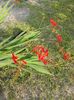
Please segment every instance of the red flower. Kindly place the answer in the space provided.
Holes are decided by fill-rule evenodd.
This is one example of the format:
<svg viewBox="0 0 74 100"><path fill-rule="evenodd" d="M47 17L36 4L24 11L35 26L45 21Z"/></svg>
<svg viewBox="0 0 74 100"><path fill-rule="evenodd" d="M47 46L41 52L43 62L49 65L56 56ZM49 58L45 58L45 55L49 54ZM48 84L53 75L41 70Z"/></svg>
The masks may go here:
<svg viewBox="0 0 74 100"><path fill-rule="evenodd" d="M24 60L22 60L22 63L25 65L28 63Z"/></svg>
<svg viewBox="0 0 74 100"><path fill-rule="evenodd" d="M38 55L39 60L41 60L46 59L46 58L48 55L48 50L45 51Z"/></svg>
<svg viewBox="0 0 74 100"><path fill-rule="evenodd" d="M18 65L17 58L18 60L18 56L16 56L13 52L12 54L12 59L16 65L17 63Z"/></svg>
<svg viewBox="0 0 74 100"><path fill-rule="evenodd" d="M37 46L31 51L35 52L38 57L38 59L44 63L44 64L48 64L45 62L47 62L46 58L48 55L48 50L44 48L44 47L40 45L41 46Z"/></svg>
<svg viewBox="0 0 74 100"><path fill-rule="evenodd" d="M44 59L43 62L45 65L48 64L48 61Z"/></svg>
<svg viewBox="0 0 74 100"><path fill-rule="evenodd" d="M18 61L16 60L18 60L18 56L16 56L13 52L12 55L12 59L16 65L17 63L18 65ZM20 61L24 64L26 64L28 63L24 60Z"/></svg>
<svg viewBox="0 0 74 100"><path fill-rule="evenodd" d="M48 49L46 49L45 52L45 56L48 56L49 52L48 54Z"/></svg>
<svg viewBox="0 0 74 100"><path fill-rule="evenodd" d="M67 52L65 52L63 58L64 56L64 60L69 60L70 58L70 54Z"/></svg>
<svg viewBox="0 0 74 100"><path fill-rule="evenodd" d="M39 56L38 54L38 59L44 63L44 64L48 64L48 61L46 60L46 56L41 54Z"/></svg>
<svg viewBox="0 0 74 100"><path fill-rule="evenodd" d="M53 26L57 26L57 24L51 17L50 22L52 25Z"/></svg>
<svg viewBox="0 0 74 100"><path fill-rule="evenodd" d="M41 54L39 54L38 57L38 59L42 61L42 60L46 58L47 57Z"/></svg>
<svg viewBox="0 0 74 100"><path fill-rule="evenodd" d="M63 40L61 35L59 34L57 34L56 37L58 42L62 42L62 40Z"/></svg>
<svg viewBox="0 0 74 100"><path fill-rule="evenodd" d="M36 45L38 46L34 47L32 51L36 53L38 50L42 52L44 51L44 47L40 45Z"/></svg>

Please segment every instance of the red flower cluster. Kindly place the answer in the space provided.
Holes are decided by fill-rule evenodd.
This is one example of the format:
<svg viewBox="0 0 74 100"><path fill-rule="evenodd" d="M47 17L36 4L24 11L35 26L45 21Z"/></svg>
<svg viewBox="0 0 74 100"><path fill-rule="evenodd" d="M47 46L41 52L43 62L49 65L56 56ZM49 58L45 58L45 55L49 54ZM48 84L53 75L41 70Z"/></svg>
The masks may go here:
<svg viewBox="0 0 74 100"><path fill-rule="evenodd" d="M16 65L17 63L18 65L18 61L16 60L18 60L18 56L16 56L13 52L12 55L12 59Z"/></svg>
<svg viewBox="0 0 74 100"><path fill-rule="evenodd" d="M39 45L33 48L35 49L31 50L35 53L37 54L35 55L37 55L39 60L43 62L44 64L48 64L47 58L48 54L48 50L44 48L44 46Z"/></svg>
<svg viewBox="0 0 74 100"><path fill-rule="evenodd" d="M57 24L51 17L50 22L52 25L53 26L57 26Z"/></svg>
<svg viewBox="0 0 74 100"><path fill-rule="evenodd" d="M67 52L65 52L63 56L64 58L64 60L69 60L70 58L70 54Z"/></svg>
<svg viewBox="0 0 74 100"><path fill-rule="evenodd" d="M18 64L18 56L16 56L13 52L12 55L12 59L15 64ZM27 64L28 63L24 60L21 61L23 65Z"/></svg>
<svg viewBox="0 0 74 100"><path fill-rule="evenodd" d="M65 52L64 48L62 46L61 49L58 50L63 54L63 58L64 60L69 60L70 59L70 54L66 52ZM56 39L57 39L58 44L61 43L63 41L62 35L61 34L57 34L55 27L52 28L52 31L53 33L56 33ZM58 24L54 21L54 19L51 18L50 20L50 22L52 26L57 26ZM59 27L60 28L59 26L57 28ZM59 47L60 47L60 46Z"/></svg>
<svg viewBox="0 0 74 100"><path fill-rule="evenodd" d="M61 43L63 40L61 34L57 34L56 37L58 42Z"/></svg>

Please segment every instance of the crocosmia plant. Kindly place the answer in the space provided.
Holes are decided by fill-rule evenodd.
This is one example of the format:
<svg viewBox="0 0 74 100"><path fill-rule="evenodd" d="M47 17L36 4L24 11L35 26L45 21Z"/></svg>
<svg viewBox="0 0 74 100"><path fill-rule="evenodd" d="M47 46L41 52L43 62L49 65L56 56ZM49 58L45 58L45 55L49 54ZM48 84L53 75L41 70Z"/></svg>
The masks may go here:
<svg viewBox="0 0 74 100"><path fill-rule="evenodd" d="M49 66L51 61L50 62L49 55L50 57L49 53L49 49L51 49L43 45L43 43L41 43L37 45L37 44L30 49L29 50L32 41L33 42L38 42L40 37L41 31L39 30L40 28L38 30L34 29L30 30L30 28L25 28L25 32L24 30L19 34L14 37L14 38L11 36L3 41L3 42L0 43L0 67L5 67L7 66L16 67L16 72L13 79L16 80L20 75L20 71L22 71L23 67L26 71L26 69L29 70L30 68L34 70L43 74L46 74L54 76L49 70L48 71L46 66ZM50 28L49 26L52 36L54 33L55 39L54 43L59 45L57 46L58 45L54 45L58 48L58 52L60 52L61 56L61 58L65 61L69 61L71 57L70 53L67 52L62 45L63 43L64 45L64 41L61 33L58 27L60 27L59 24L59 23L52 18L50 18ZM9 11L12 6L10 7L8 7L8 5L10 1L5 5L6 6L0 9L5 12L5 14L1 14L3 12L0 12L1 15L0 18L0 23L2 23L4 21L5 15L6 17ZM51 65L52 63L55 67L55 64L53 60L52 61ZM57 30L59 30L59 34L58 32Z"/></svg>

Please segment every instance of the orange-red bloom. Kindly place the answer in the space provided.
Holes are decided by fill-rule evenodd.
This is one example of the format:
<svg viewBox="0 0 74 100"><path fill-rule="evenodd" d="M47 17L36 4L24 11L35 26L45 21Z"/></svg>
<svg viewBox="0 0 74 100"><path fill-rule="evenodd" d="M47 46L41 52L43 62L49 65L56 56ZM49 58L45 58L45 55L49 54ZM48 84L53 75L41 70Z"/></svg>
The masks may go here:
<svg viewBox="0 0 74 100"><path fill-rule="evenodd" d="M32 51L34 52L38 51L38 50L42 52L43 50L44 52L44 47L41 45L36 45L38 46L34 47Z"/></svg>
<svg viewBox="0 0 74 100"><path fill-rule="evenodd" d="M43 47L44 46L39 45L37 46L32 50L35 54L36 52L36 56L37 55L39 60L43 62L45 64L47 64L47 60L46 59L48 55L48 50Z"/></svg>
<svg viewBox="0 0 74 100"><path fill-rule="evenodd" d="M18 60L18 56L16 56L13 52L12 54L12 59L16 65L17 63L18 65L17 58Z"/></svg>
<svg viewBox="0 0 74 100"><path fill-rule="evenodd" d="M16 65L17 63L18 65L18 61L16 60L18 60L18 56L16 56L13 52L12 55L12 59ZM24 60L21 60L21 61L23 65L27 64L28 63Z"/></svg>
<svg viewBox="0 0 74 100"><path fill-rule="evenodd" d="M57 26L57 24L54 20L54 18L53 20L51 17L50 22L52 25L53 26Z"/></svg>
<svg viewBox="0 0 74 100"><path fill-rule="evenodd" d="M25 65L28 63L24 60L22 60L22 63Z"/></svg>
<svg viewBox="0 0 74 100"><path fill-rule="evenodd" d="M43 58L43 62L45 65L48 64L48 61L44 59Z"/></svg>
<svg viewBox="0 0 74 100"><path fill-rule="evenodd" d="M62 42L63 40L61 35L59 34L57 34L56 37L58 42Z"/></svg>
<svg viewBox="0 0 74 100"><path fill-rule="evenodd" d="M64 60L69 60L70 58L70 54L67 52L65 52L63 58L64 56Z"/></svg>

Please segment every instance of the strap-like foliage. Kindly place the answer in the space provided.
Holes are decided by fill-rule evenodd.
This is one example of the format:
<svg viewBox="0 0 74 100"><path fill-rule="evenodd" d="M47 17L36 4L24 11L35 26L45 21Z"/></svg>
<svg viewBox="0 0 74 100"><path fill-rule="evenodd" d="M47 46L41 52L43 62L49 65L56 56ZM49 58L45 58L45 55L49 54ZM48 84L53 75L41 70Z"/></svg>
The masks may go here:
<svg viewBox="0 0 74 100"><path fill-rule="evenodd" d="M40 34L40 32L38 31L31 31L28 33L23 32L21 33L16 37L10 41L9 41L11 37L10 37L2 42L0 45L0 67L11 66L15 67L15 64L14 64L11 56L13 56L10 54L14 53L20 58L17 60L22 60L22 59L27 61L28 62L27 65L28 66L39 72L47 74L50 74L49 71L47 71L43 66L45 65L43 63L39 62L37 57L36 57L31 54L29 54L29 51L26 52L26 46L27 48L28 43L30 43L30 42L38 40L38 38ZM25 53L25 52L27 53L25 55L21 54L24 53Z"/></svg>
<svg viewBox="0 0 74 100"><path fill-rule="evenodd" d="M8 66L12 67L16 67L20 65L19 64L15 65L15 63L13 61L12 57L12 53L13 53L19 57L18 62L22 60L24 60L28 63L27 64L26 66L30 67L35 70L42 73L46 74L50 74L51 75L48 70L46 70L43 63L38 61L38 58L31 53L29 52L32 52L27 49L28 43L30 46L30 42L38 40L39 34L40 36L40 31L32 30L34 31L24 32L23 32L18 35L14 37L12 37L12 36L6 39L2 42L0 44L0 67L3 67L1 68ZM9 11L12 6L8 7L8 5L10 2L10 0L9 0L6 5L2 8L1 6L0 9L0 22L1 24L9 13ZM25 56L24 54L25 52Z"/></svg>
<svg viewBox="0 0 74 100"><path fill-rule="evenodd" d="M5 19L8 14L9 14L9 10L11 9L13 5L12 4L9 8L8 6L11 0L9 0L5 5L4 7L0 6L0 23L2 23Z"/></svg>

